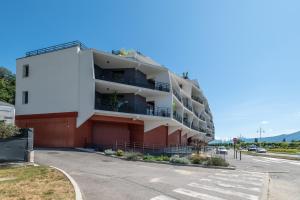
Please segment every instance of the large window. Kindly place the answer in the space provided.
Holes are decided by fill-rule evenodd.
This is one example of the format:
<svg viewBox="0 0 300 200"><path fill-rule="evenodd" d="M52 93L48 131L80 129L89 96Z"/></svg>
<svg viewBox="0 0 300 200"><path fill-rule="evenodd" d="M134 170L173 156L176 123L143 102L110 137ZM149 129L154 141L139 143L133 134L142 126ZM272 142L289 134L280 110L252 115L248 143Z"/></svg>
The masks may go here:
<svg viewBox="0 0 300 200"><path fill-rule="evenodd" d="M25 77L29 77L29 65L23 65L23 75L24 79Z"/></svg>
<svg viewBox="0 0 300 200"><path fill-rule="evenodd" d="M23 91L22 94L22 103L24 104L28 104L28 91Z"/></svg>

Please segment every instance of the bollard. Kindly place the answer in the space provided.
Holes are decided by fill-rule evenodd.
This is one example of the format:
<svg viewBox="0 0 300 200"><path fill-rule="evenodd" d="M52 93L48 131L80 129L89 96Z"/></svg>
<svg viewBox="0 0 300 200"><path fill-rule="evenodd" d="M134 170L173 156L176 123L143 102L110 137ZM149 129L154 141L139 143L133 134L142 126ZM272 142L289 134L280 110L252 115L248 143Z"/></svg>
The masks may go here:
<svg viewBox="0 0 300 200"><path fill-rule="evenodd" d="M241 159L241 150L240 152L240 161Z"/></svg>

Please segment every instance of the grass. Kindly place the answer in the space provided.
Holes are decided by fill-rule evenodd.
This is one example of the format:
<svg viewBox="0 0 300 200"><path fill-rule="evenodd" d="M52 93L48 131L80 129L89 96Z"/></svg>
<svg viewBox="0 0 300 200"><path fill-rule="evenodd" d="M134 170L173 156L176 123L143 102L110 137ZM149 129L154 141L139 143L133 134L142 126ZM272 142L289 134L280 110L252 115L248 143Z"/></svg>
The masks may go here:
<svg viewBox="0 0 300 200"><path fill-rule="evenodd" d="M64 200L75 199L75 194L72 185L66 177L60 172L54 169L48 167L40 166L26 166L22 167L18 167L0 168L0 200L25 200L29 199L34 200Z"/></svg>
<svg viewBox="0 0 300 200"><path fill-rule="evenodd" d="M300 158L295 157L291 157L279 155L269 155L257 153L256 152L242 151L243 155L244 154L255 156L267 157L276 158L284 159L289 160L295 160L300 161Z"/></svg>
<svg viewBox="0 0 300 200"><path fill-rule="evenodd" d="M292 154L290 155L298 154L300 153L298 149L287 149L279 148L275 148L273 149L268 149L268 152L275 153Z"/></svg>

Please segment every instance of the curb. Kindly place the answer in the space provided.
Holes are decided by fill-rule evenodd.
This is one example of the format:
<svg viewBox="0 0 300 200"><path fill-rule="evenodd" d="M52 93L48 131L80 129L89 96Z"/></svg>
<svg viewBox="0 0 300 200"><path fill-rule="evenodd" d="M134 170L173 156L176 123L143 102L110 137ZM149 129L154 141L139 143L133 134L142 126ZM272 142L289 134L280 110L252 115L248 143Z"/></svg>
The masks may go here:
<svg viewBox="0 0 300 200"><path fill-rule="evenodd" d="M50 166L50 167L55 169L63 173L69 180L73 186L75 193L75 199L78 200L83 200L82 195L82 194L78 185L76 182L68 173L61 169L53 166Z"/></svg>

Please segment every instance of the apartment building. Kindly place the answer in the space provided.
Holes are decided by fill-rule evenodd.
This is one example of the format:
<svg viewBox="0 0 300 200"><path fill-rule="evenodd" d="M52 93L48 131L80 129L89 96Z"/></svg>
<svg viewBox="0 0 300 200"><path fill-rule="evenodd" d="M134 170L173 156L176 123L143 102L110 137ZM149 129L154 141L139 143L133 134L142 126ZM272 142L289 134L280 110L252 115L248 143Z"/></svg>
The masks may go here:
<svg viewBox="0 0 300 200"><path fill-rule="evenodd" d="M16 80L16 123L19 127L28 128L34 128L34 142L36 147L83 147L88 145L107 146L117 143L126 143L157 147L161 148L176 145L187 145L194 139L209 141L214 139L214 129L213 118L207 100L199 86L197 81L184 78L175 74L163 66L137 51L117 51L107 52L85 47L80 41L75 41L28 52L25 57L17 59Z"/></svg>

